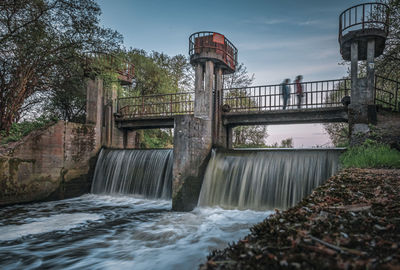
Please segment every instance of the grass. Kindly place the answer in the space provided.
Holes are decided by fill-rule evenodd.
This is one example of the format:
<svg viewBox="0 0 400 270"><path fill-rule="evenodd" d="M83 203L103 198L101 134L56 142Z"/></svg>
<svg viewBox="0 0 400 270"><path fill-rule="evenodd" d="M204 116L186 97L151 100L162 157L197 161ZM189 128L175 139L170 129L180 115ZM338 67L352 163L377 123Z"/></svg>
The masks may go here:
<svg viewBox="0 0 400 270"><path fill-rule="evenodd" d="M367 140L363 145L349 148L346 152L342 154L340 158L341 164L344 168L400 168L400 152L395 149L391 149L388 145L380 144L376 142L371 140Z"/></svg>

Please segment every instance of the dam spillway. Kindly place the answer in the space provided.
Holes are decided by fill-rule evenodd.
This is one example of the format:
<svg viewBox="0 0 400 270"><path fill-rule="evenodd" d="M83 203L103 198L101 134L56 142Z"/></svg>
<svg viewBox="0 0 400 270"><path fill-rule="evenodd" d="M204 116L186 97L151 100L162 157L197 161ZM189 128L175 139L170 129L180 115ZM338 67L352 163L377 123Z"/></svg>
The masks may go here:
<svg viewBox="0 0 400 270"><path fill-rule="evenodd" d="M119 194L124 195L131 194L151 199L171 199L172 189L172 170L173 154L171 149L159 150L154 149L148 150L122 150L102 149L99 155L95 170L91 192L95 194Z"/></svg>
<svg viewBox="0 0 400 270"><path fill-rule="evenodd" d="M338 168L339 156L343 149L275 149L273 150L239 150L220 152L214 152L206 170L202 187L199 198L198 206L218 206L228 209L248 209L259 210L286 209L293 205L312 192L312 190L320 185L336 172Z"/></svg>

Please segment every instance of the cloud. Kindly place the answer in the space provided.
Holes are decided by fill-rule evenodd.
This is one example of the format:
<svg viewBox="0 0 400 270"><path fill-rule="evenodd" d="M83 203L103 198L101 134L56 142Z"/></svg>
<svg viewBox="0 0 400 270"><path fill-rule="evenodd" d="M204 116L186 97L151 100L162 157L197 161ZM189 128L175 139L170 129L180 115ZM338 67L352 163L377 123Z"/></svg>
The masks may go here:
<svg viewBox="0 0 400 270"><path fill-rule="evenodd" d="M300 26L312 26L322 28L327 28L336 27L336 23L335 25L325 20L316 20L318 19L310 20L302 20L290 18L280 17L273 18L271 17L257 17L259 18L254 18L246 19L241 21L242 24L246 24L267 25L277 25L282 24Z"/></svg>
<svg viewBox="0 0 400 270"><path fill-rule="evenodd" d="M238 42L237 47L241 50L246 50L250 51L259 50L273 49L277 48L281 49L286 48L299 48L304 47L309 49L315 47L315 44L336 42L337 36L335 35L320 35L316 36L303 36L294 38L289 36L290 39L283 40L281 39L278 41L273 39L271 40L266 39L260 40L252 39L252 42Z"/></svg>

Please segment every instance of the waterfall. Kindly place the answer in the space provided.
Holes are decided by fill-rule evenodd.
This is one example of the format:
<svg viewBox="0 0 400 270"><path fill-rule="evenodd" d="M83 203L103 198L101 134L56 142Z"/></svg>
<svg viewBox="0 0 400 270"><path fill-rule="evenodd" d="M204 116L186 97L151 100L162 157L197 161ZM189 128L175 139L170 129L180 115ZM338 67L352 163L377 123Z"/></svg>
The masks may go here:
<svg viewBox="0 0 400 270"><path fill-rule="evenodd" d="M91 192L97 194L131 194L140 195L146 198L151 198L170 199L172 192L172 173L173 155L172 150L168 149L164 150L116 150L102 149L97 160Z"/></svg>
<svg viewBox="0 0 400 270"><path fill-rule="evenodd" d="M275 150L248 151L238 150L219 153L214 152L206 170L198 204L200 206L218 206L230 209L234 208L243 209L265 210L277 208L284 209L294 205L306 196L310 194L312 190L320 185L337 171L339 158L342 149L291 149Z"/></svg>

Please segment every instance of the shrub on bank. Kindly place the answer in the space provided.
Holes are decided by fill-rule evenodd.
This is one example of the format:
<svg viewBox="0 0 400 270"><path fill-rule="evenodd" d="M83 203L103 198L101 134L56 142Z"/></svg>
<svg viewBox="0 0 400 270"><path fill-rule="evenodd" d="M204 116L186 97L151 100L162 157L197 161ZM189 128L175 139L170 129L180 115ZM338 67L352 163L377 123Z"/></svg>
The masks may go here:
<svg viewBox="0 0 400 270"><path fill-rule="evenodd" d="M24 136L28 135L31 132L45 127L58 120L56 119L49 119L44 117L40 117L32 121L25 121L18 123L13 123L10 130L8 134L7 135L4 131L0 131L0 144L6 144L10 142L13 142L21 140Z"/></svg>
<svg viewBox="0 0 400 270"><path fill-rule="evenodd" d="M378 143L372 140L366 140L362 145L349 148L346 152L342 154L340 158L341 164L344 168L400 168L400 152L394 149L392 149L387 145Z"/></svg>

